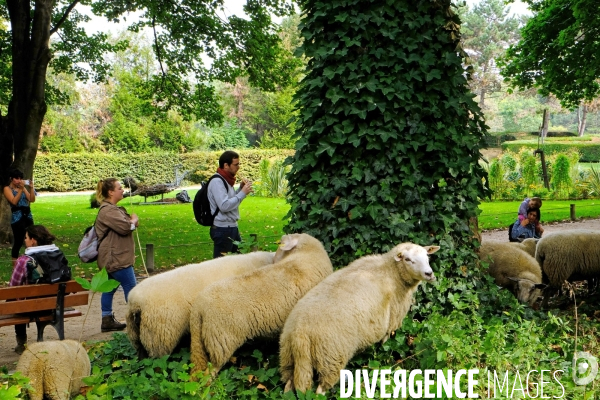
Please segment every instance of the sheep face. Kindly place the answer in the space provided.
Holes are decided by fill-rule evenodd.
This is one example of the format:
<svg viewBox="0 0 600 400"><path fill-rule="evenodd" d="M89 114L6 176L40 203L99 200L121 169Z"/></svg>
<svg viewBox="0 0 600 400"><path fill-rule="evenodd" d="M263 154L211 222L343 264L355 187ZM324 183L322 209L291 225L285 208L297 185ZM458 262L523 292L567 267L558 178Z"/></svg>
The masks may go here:
<svg viewBox="0 0 600 400"><path fill-rule="evenodd" d="M527 304L532 307L537 300L542 294L543 289L545 289L547 285L543 284L537 284L529 279L525 279L512 277L507 278L515 282L513 289L514 294L520 302Z"/></svg>
<svg viewBox="0 0 600 400"><path fill-rule="evenodd" d="M429 246L423 247L409 243L399 245L393 250L394 254L394 260L399 263L404 265L406 270L412 278L425 281L432 282L436 279L430 266L429 263L428 255L434 253L441 248L438 246Z"/></svg>

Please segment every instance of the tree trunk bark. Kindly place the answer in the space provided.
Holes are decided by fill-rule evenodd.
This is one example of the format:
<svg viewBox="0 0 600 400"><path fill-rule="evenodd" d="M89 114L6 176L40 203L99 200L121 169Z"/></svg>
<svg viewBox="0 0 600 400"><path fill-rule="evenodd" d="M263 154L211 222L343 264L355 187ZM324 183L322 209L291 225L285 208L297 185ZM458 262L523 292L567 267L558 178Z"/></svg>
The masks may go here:
<svg viewBox="0 0 600 400"><path fill-rule="evenodd" d="M541 135L543 138L547 136L548 131L549 113L547 109L544 109L542 126L541 131Z"/></svg>
<svg viewBox="0 0 600 400"><path fill-rule="evenodd" d="M588 106L582 103L579 107L578 110L577 114L578 126L578 136L580 137L584 136L586 126L587 112Z"/></svg>
<svg viewBox="0 0 600 400"><path fill-rule="evenodd" d="M12 36L12 97L8 107L8 113L2 128L2 143L12 144L8 150L2 149L2 169L7 168L8 160L13 160L9 167L21 169L26 179L32 178L33 167L37 152L41 127L47 108L45 100L45 88L47 68L52 56L49 47L49 43L52 11L55 3L51 0L35 0L33 14L30 1L12 0L7 0ZM7 234L4 222L6 218L4 208L0 208L0 240ZM2 174L6 175L5 169Z"/></svg>

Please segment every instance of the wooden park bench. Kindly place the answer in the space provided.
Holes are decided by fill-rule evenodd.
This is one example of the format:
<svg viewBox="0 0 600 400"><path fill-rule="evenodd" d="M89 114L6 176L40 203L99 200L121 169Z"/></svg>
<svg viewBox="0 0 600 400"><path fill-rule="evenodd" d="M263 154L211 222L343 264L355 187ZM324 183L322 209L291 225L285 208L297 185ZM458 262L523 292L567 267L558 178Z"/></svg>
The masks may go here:
<svg viewBox="0 0 600 400"><path fill-rule="evenodd" d="M89 292L85 291L77 281L71 281L53 284L39 284L0 288L0 327L35 322L38 330L37 342L43 341L43 332L47 325L53 326L57 332L60 340L64 340L64 318L82 316L81 311L71 308L75 306L87 305Z"/></svg>

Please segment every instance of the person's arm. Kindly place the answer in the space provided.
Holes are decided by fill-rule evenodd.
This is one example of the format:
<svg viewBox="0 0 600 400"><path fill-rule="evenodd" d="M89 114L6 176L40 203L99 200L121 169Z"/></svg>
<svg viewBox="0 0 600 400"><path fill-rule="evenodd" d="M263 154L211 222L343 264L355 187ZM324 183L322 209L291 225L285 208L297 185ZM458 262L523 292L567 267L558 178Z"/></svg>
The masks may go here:
<svg viewBox="0 0 600 400"><path fill-rule="evenodd" d="M24 284L26 280L27 271L26 264L27 266L28 257L22 256L18 258L9 283L9 286L20 286Z"/></svg>
<svg viewBox="0 0 600 400"><path fill-rule="evenodd" d="M531 236L530 235L530 231L528 228L529 223L528 219L524 219L523 221L519 223L515 223L513 226L512 233L512 239L516 239L524 235L527 237Z"/></svg>
<svg viewBox="0 0 600 400"><path fill-rule="evenodd" d="M519 216L526 216L529 203L529 198L526 198L520 205L518 212Z"/></svg>
<svg viewBox="0 0 600 400"><path fill-rule="evenodd" d="M29 188L30 186L31 193L25 188L23 188L24 191L27 199L30 203L34 203L36 199L35 191L34 186L34 182L31 178Z"/></svg>
<svg viewBox="0 0 600 400"><path fill-rule="evenodd" d="M131 233L131 218L128 217L125 212L116 207L106 206L100 209L97 221L105 226L109 229L114 231L120 235L125 236Z"/></svg>
<svg viewBox="0 0 600 400"><path fill-rule="evenodd" d="M10 187L9 186L5 186L3 190L3 193L6 198L9 202L11 204L15 206L17 205L22 194L24 189L21 187L16 188L17 192L14 196Z"/></svg>
<svg viewBox="0 0 600 400"><path fill-rule="evenodd" d="M544 231L544 230L540 223L538 222L535 227L536 232L540 235L538 236L542 236L542 235Z"/></svg>
<svg viewBox="0 0 600 400"><path fill-rule="evenodd" d="M244 186L236 195L232 197L228 197L227 191L223 182L220 178L214 178L209 184L209 191L213 198L217 206L221 212L226 212L231 211L237 208L246 195L249 190L249 186Z"/></svg>

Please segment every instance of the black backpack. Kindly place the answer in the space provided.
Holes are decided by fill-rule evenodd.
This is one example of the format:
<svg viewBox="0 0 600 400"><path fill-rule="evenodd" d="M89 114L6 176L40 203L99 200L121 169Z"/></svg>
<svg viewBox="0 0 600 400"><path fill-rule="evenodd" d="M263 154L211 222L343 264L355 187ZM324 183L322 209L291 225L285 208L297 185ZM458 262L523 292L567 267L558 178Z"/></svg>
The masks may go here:
<svg viewBox="0 0 600 400"><path fill-rule="evenodd" d="M35 253L28 256L30 259L27 264L27 278L29 284L54 283L68 281L71 279L71 271L66 258L61 251L53 251L49 252L45 252Z"/></svg>
<svg viewBox="0 0 600 400"><path fill-rule="evenodd" d="M196 221L201 225L206 226L212 226L216 215L220 211L218 207L213 215L211 212L210 203L208 197L208 187L211 181L217 177L221 179L225 187L226 191L228 190L228 185L224 178L218 174L214 174L206 183L203 183L201 188L195 196L193 203L193 210Z"/></svg>

